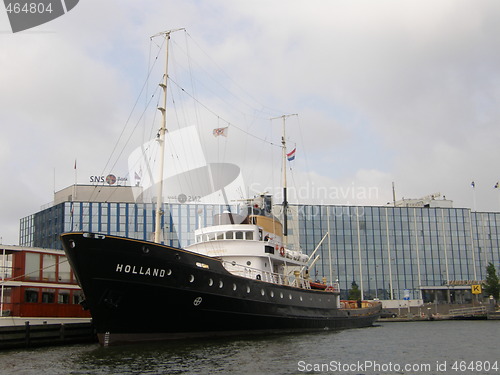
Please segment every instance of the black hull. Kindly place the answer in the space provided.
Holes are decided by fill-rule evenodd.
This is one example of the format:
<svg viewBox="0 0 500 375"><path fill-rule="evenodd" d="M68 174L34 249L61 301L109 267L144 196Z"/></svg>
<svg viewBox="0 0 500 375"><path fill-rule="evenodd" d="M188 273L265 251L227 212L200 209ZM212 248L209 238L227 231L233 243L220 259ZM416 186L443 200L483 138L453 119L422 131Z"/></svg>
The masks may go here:
<svg viewBox="0 0 500 375"><path fill-rule="evenodd" d="M148 242L111 236L77 233L69 233L61 236L66 254L85 295L101 344L108 345L124 342L224 335L247 332L336 329L371 326L380 315L380 306L361 309L338 309L337 293L298 288L245 278L231 274L224 268L219 260L180 249Z"/></svg>

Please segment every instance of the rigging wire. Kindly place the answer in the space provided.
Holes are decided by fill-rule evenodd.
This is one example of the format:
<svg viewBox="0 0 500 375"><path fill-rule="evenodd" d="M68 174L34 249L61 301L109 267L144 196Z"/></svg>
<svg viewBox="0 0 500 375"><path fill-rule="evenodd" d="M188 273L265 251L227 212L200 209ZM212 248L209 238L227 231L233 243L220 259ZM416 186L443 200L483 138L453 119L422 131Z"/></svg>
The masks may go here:
<svg viewBox="0 0 500 375"><path fill-rule="evenodd" d="M188 38L194 42L198 47L230 81L252 100L260 106L260 109L254 108L250 117L254 119L259 119L258 114L267 113L271 113L272 109L263 105L256 100L238 85L235 81L230 78L228 74L215 63L210 57L194 40L189 33L185 32L186 44L187 48L185 52L188 60L189 74L189 80L191 88L191 92L187 91L181 84L171 78L169 73L167 80L173 85L169 85L174 111L178 124L180 124L179 115L180 112L176 104L176 98L172 90L174 86L192 100L194 108L195 124L199 131L200 125L200 108L204 109L217 118L218 126L221 126L220 122L226 123L228 127L237 129L242 133L250 137L254 138L271 146L281 148L281 144L269 141L267 137L263 138L258 136L242 127L225 119L195 97L197 82L193 76L193 67L198 65L193 61L191 52L189 48ZM117 152L118 146L125 137L125 133L129 127L132 116L136 109L140 98L146 90L146 99L149 88L149 80L156 64L161 51L165 45L165 38L160 45L152 38L150 44L149 63L150 67L139 94L101 174L104 174L106 170L110 170L116 166L126 148L140 123L145 118L145 114L150 106L158 91L158 86L146 101L144 109L125 142L120 152L116 155L114 164L112 160ZM227 92L249 108L253 107L249 102L237 97L234 93L223 87L222 88ZM176 146L182 146L185 152L187 147L184 144L180 145L174 145L170 148L173 152L172 157L179 160L179 155L176 151ZM94 191L91 195L90 202L94 198L102 191L103 185L96 185ZM151 63L153 45L157 46L158 50ZM248 115L230 104L231 108L243 114L245 119ZM228 141L224 142L223 158L225 159ZM215 82L220 84L220 80L216 80L212 75L206 74ZM220 162L220 140L218 141L218 159ZM154 152L150 151L149 155L151 163ZM184 120L187 124L187 113L184 111ZM224 103L228 102L214 93L214 95L220 98ZM85 205L81 208L90 210L90 207ZM153 120L151 127L151 134L155 122ZM120 186L115 186L115 192ZM192 185L195 181L188 181ZM155 120L157 112L155 111L154 120ZM143 140L146 137L143 131ZM180 45L178 48L183 51ZM213 91L207 88L211 93Z"/></svg>
<svg viewBox="0 0 500 375"><path fill-rule="evenodd" d="M108 169L108 165L110 164L114 154L121 140L124 135L127 128L128 127L133 114L145 89L147 89L150 77L154 67L157 63L161 47L157 45L159 48L158 52L155 57L153 63L148 70L147 74L140 91L128 116L124 126L115 144L101 173L101 176L105 174L106 170L110 170L115 167L126 146L137 128L146 111L148 107L155 95L159 88L157 88L150 98L141 115L122 149L116 158L116 160L113 165L113 166ZM101 185L95 185L94 192L90 194L89 200L92 201L99 194L102 189ZM150 46L153 42L152 38L150 44ZM118 186L116 186L115 192L118 188Z"/></svg>
<svg viewBox="0 0 500 375"><path fill-rule="evenodd" d="M177 82L170 78L170 82L171 82L177 86L178 88L189 96L201 106L213 115L223 121L229 126L233 127L237 129L243 133L247 135L257 139L261 141L274 146L281 147L281 145L273 142L267 141L266 139L259 137L254 134L250 133L238 126L228 120L225 119L219 115L214 111L194 97L194 96L187 91L179 84Z"/></svg>
<svg viewBox="0 0 500 375"><path fill-rule="evenodd" d="M56 265L60 265L64 263L68 263L68 259L65 260L61 261L60 261L56 264L52 264L48 266L43 267L16 277L5 278L4 281L0 280L0 285L5 284L8 282L23 278L30 275L35 274L39 274L39 272L49 268L55 268Z"/></svg>
<svg viewBox="0 0 500 375"><path fill-rule="evenodd" d="M120 135L103 169L103 173L106 171L109 164L118 145L128 126L132 116L146 87L147 87L148 82L154 66L158 60L159 51L155 58L155 60L148 73L145 81L142 86L139 94L133 106L132 110L131 110ZM133 130L137 129L138 124L137 122ZM142 112L141 119L146 110L146 109ZM117 160L123 151L123 150L122 151L117 158ZM113 166L113 168L116 164L116 161ZM130 140L131 136L127 139Z"/></svg>
<svg viewBox="0 0 500 375"><path fill-rule="evenodd" d="M304 162L306 166L306 169L308 175L312 170L310 167L309 162L305 148L306 143L302 132L302 125L300 120L300 116L297 116L297 118L299 134L302 146L304 149L301 153L304 157Z"/></svg>
<svg viewBox="0 0 500 375"><path fill-rule="evenodd" d="M123 153L125 149L125 147L130 141L141 120L146 112L147 108L141 113L140 117L132 131L127 139L125 144L118 155L116 160L110 169L114 168L118 162L119 159ZM90 196L89 200L91 201L100 193L102 189L102 185L97 185L94 187L94 191ZM155 95L154 93L150 98L149 103L154 99ZM106 168L104 168L103 172L100 174L104 174L106 170ZM119 187L120 186L115 186L115 192ZM107 163L106 166L109 164L110 160L109 158ZM123 134L123 131L120 136L120 138ZM111 193L110 196L112 195Z"/></svg>
<svg viewBox="0 0 500 375"><path fill-rule="evenodd" d="M250 94L240 85L229 76L211 57L196 41L186 30L187 35L198 48L214 65L222 74L238 88L253 101L259 105L263 109L268 109L267 113L262 110L260 111L266 114L266 119L271 115L278 113L285 113L280 110L276 110L266 106L261 103ZM241 99L242 102L250 108L253 108L253 105L247 103ZM233 93L228 90L225 90L230 94L235 97ZM212 79L217 83L218 83L218 80ZM211 76L208 72L207 75Z"/></svg>
<svg viewBox="0 0 500 375"><path fill-rule="evenodd" d="M189 74L190 81L191 85L191 89L194 94L196 93L195 86L195 81L192 73L193 73L192 59L189 47L189 43L187 42L188 36L187 32L185 31L184 35L185 37L185 41L187 54L187 58ZM199 110L197 106L195 101L193 101L194 106L195 120L196 125L198 126L199 122Z"/></svg>

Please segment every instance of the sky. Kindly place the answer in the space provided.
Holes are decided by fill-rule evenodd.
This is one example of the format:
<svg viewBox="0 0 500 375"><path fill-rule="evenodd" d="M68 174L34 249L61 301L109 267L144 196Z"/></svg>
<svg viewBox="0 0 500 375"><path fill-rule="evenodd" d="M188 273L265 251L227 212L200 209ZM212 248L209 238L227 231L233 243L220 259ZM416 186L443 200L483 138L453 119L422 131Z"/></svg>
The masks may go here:
<svg viewBox="0 0 500 375"><path fill-rule="evenodd" d="M149 37L161 31L179 28L187 29L173 34L174 61L184 52L191 69L189 74L172 64L171 77L190 93L202 99L190 110L169 112L169 129L196 123L208 162L222 161L239 165L250 193L270 190L280 181L279 146L282 119L269 119L290 113L286 123L288 147L297 147L296 159L289 164L289 185L293 200L309 203L384 205L393 200L392 185L394 181L396 198L417 198L440 192L456 206L482 211L500 211L500 189L493 189L500 176L497 163L500 158L500 49L497 44L500 33L500 2L493 0L369 0L266 0L247 1L233 0L141 0L82 0L68 13L48 23L19 33L12 33L6 12L0 10L0 166L3 182L0 186L0 235L2 244L18 244L19 220L52 203L53 193L75 183L90 184L90 175L127 174L126 160L133 146L144 142L158 117L140 117L150 94L155 92L152 85L143 86L153 62L163 40ZM212 137L212 128L229 126L228 137ZM175 95L174 107L190 100ZM193 73L203 76L198 82Z"/></svg>

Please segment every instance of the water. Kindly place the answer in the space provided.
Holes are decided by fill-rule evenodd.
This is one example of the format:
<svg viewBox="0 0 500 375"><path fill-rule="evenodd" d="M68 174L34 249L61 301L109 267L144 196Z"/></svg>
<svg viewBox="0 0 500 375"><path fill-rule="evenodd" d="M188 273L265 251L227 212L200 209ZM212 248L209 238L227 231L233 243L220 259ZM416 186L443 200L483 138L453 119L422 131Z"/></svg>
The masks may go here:
<svg viewBox="0 0 500 375"><path fill-rule="evenodd" d="M0 353L0 374L34 374L41 375L75 374L276 374L485 374L500 374L500 368L490 368L496 363L500 367L500 321L440 321L434 322L381 323L371 328L296 334L254 336L197 340L187 340L117 347L101 348L97 344L4 351Z"/></svg>

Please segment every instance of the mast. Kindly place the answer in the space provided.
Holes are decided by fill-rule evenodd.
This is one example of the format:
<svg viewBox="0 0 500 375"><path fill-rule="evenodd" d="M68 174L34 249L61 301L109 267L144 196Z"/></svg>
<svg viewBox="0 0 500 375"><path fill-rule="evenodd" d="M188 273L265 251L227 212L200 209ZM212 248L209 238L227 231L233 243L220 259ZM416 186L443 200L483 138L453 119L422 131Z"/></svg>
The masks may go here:
<svg viewBox="0 0 500 375"><path fill-rule="evenodd" d="M175 31L184 30L182 27L181 29L177 29L161 32L152 36L151 38L158 36L164 36L166 40L165 68L163 82L159 84L163 91L163 100L162 107L158 107L158 109L162 114L162 120L157 139L160 146L160 162L158 174L158 186L155 223L154 240L155 243L161 243L161 219L164 213L162 209L163 197L163 187L164 165L165 147L166 121L167 88L168 76L168 58L170 34Z"/></svg>
<svg viewBox="0 0 500 375"><path fill-rule="evenodd" d="M282 118L282 159L283 181L283 204L282 202L283 210L283 241L286 245L286 239L288 231L287 213L288 209L287 192L287 186L286 163L287 158L286 141L286 117L296 116L299 114L289 114L273 118L271 120L275 119Z"/></svg>

